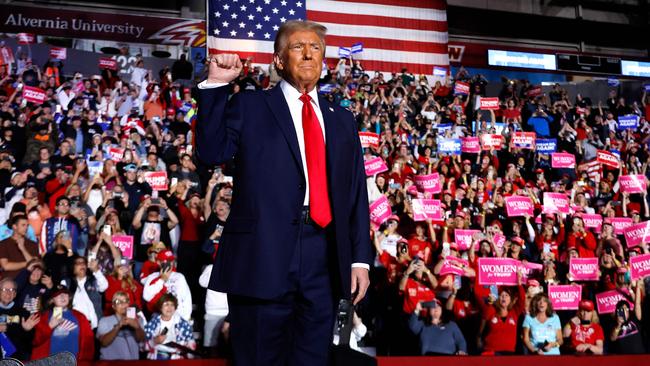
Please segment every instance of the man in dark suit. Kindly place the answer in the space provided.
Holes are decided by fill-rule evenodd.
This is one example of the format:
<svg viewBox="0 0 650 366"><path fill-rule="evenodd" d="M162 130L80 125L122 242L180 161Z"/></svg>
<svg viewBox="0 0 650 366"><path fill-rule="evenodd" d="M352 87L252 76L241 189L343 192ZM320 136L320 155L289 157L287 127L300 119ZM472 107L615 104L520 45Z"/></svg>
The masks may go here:
<svg viewBox="0 0 650 366"><path fill-rule="evenodd" d="M271 90L239 93L229 99L229 83L240 75L242 64L238 55L222 54L210 59L208 79L199 85L199 120L196 133L197 155L206 164L219 164L234 158L234 190L230 215L225 225L210 283L210 289L228 293L235 365L325 365L334 323L334 311L338 298L350 299L356 304L363 298L369 284L368 269L373 256L369 236L369 212L362 153L355 122L351 113L318 96L316 85L320 75L325 49L325 27L312 22L290 21L282 24L274 44L274 63L284 80Z"/></svg>

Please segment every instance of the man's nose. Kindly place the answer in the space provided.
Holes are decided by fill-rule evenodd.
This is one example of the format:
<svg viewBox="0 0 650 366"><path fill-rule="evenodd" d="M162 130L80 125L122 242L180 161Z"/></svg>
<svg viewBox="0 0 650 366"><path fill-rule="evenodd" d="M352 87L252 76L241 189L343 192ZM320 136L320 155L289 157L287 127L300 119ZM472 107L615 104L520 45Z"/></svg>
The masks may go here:
<svg viewBox="0 0 650 366"><path fill-rule="evenodd" d="M313 52L311 46L305 46L303 50L303 59L308 60L313 58Z"/></svg>

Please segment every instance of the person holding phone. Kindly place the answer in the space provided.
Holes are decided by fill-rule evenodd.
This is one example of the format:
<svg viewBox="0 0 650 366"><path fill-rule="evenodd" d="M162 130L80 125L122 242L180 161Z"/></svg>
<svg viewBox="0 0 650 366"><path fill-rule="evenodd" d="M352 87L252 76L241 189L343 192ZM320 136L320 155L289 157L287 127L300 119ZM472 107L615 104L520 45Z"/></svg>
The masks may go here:
<svg viewBox="0 0 650 366"><path fill-rule="evenodd" d="M105 276L100 270L96 258L87 259L86 257L76 256L73 260L73 267L71 276L61 281L61 283L70 289L71 294L73 294L73 308L78 311L84 314L90 323L92 330L96 328L100 317L102 316L102 309L103 293L108 287L108 282Z"/></svg>
<svg viewBox="0 0 650 366"><path fill-rule="evenodd" d="M94 354L94 336L88 320L81 312L72 309L71 292L66 286L58 286L50 298L48 309L41 313L39 322L35 327L33 343L32 359L38 359L47 357L63 351L68 351L75 355L78 361L92 361Z"/></svg>
<svg viewBox="0 0 650 366"><path fill-rule="evenodd" d="M111 296L111 306L113 314L101 318L98 326L96 335L100 345L100 360L139 360L139 347L138 342L145 340L145 333L139 319L137 318L136 309L130 306L129 296L126 292L118 291Z"/></svg>
<svg viewBox="0 0 650 366"><path fill-rule="evenodd" d="M178 305L179 305L177 297L170 293L166 293L159 298L157 302L157 312L147 324L144 329L146 337L146 347L148 350L147 358L154 360L164 360L189 358L186 349L192 350L196 349L196 343L194 339L192 325L177 312Z"/></svg>
<svg viewBox="0 0 650 366"><path fill-rule="evenodd" d="M625 299L618 302L615 310L612 314L615 320L615 325L609 334L609 338L612 343L612 352L618 354L644 354L646 350L643 339L643 327L641 322L643 314L642 295L643 279L636 280L636 285L634 293L634 310L632 310L629 302Z"/></svg>
<svg viewBox="0 0 650 366"><path fill-rule="evenodd" d="M191 319L192 309L192 295L184 275L176 271L176 257L171 250L161 250L156 257L160 269L144 279L143 298L147 303L148 309L153 312L156 308L159 299L166 294L170 293L175 296L177 300L176 307L180 316L187 320Z"/></svg>

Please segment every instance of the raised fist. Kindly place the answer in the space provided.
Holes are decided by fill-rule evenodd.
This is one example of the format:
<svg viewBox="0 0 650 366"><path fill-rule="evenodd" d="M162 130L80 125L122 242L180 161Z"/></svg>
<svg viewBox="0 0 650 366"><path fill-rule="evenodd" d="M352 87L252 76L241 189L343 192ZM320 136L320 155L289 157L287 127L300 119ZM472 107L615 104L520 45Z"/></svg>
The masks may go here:
<svg viewBox="0 0 650 366"><path fill-rule="evenodd" d="M238 55L234 54L220 54L216 55L208 56L208 83L228 83L237 78L242 70L243 66Z"/></svg>

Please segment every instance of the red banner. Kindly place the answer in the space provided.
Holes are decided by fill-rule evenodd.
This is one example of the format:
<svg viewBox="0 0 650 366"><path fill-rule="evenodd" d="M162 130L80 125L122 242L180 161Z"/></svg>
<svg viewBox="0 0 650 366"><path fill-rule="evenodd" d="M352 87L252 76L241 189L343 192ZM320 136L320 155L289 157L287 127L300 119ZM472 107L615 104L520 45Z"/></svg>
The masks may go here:
<svg viewBox="0 0 650 366"><path fill-rule="evenodd" d="M379 142L380 138L378 134L370 132L359 132L359 136L362 147L366 148L368 147L372 147L376 148L379 146Z"/></svg>
<svg viewBox="0 0 650 366"><path fill-rule="evenodd" d="M100 69L104 69L117 70L117 61L111 58L103 57L99 59L99 65L98 65Z"/></svg>
<svg viewBox="0 0 650 366"><path fill-rule="evenodd" d="M49 55L50 59L63 60L67 59L67 52L66 48L62 47L51 47L49 53Z"/></svg>
<svg viewBox="0 0 650 366"><path fill-rule="evenodd" d="M535 86L534 86L526 92L526 95L529 97L536 97L542 95L542 87L538 85L537 85Z"/></svg>
<svg viewBox="0 0 650 366"><path fill-rule="evenodd" d="M514 132L512 135L511 146L518 148L525 149L534 149L536 140L536 132Z"/></svg>
<svg viewBox="0 0 650 366"><path fill-rule="evenodd" d="M461 151L465 153L480 153L481 149L480 141L478 137L464 137L466 138L461 138Z"/></svg>
<svg viewBox="0 0 650 366"><path fill-rule="evenodd" d="M31 44L33 44L35 40L35 38L34 34L26 33L18 33L17 36L18 43L22 45Z"/></svg>
<svg viewBox="0 0 650 366"><path fill-rule="evenodd" d="M480 100L480 109L483 110L497 110L500 108L499 105L499 99L498 97L494 97L486 98L481 97Z"/></svg>
<svg viewBox="0 0 650 366"><path fill-rule="evenodd" d="M15 62L15 60L12 49L8 47L0 47L0 65L9 64L10 64Z"/></svg>
<svg viewBox="0 0 650 366"><path fill-rule="evenodd" d="M494 148L495 150L499 150L502 148L503 142L503 138L501 135L493 134L483 134L482 136L481 134L481 139L482 149L485 150L490 150Z"/></svg>
<svg viewBox="0 0 650 366"><path fill-rule="evenodd" d="M615 155L614 154L604 150L598 150L597 153L597 161L604 165L617 169L619 168L619 165L620 159Z"/></svg>
<svg viewBox="0 0 650 366"><path fill-rule="evenodd" d="M167 171L157 171L155 172L145 172L144 177L145 181L149 184L152 190L160 191L164 191L168 189L167 180Z"/></svg>
<svg viewBox="0 0 650 366"><path fill-rule="evenodd" d="M45 91L41 90L43 89L28 86L24 86L22 92L23 98L29 102L40 105L45 101L46 97Z"/></svg>

